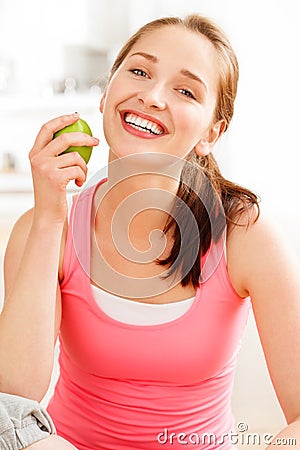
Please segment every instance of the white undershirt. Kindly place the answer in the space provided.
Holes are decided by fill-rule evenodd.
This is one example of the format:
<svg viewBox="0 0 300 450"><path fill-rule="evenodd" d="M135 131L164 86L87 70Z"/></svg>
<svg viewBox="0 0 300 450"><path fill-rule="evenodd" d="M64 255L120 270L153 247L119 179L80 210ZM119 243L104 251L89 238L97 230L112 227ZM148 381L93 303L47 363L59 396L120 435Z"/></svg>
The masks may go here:
<svg viewBox="0 0 300 450"><path fill-rule="evenodd" d="M163 304L152 304L129 300L112 294L97 287L91 284L92 289L95 301L102 311L110 317L124 323L136 325L155 325L169 322L178 318L184 314L191 306L195 298L195 297L180 301Z"/></svg>

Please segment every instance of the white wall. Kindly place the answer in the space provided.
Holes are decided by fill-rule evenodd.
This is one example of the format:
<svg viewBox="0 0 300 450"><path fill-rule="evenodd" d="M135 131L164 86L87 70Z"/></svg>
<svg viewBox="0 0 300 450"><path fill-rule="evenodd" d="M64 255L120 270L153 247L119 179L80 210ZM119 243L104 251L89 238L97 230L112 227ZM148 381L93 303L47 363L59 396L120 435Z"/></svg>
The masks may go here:
<svg viewBox="0 0 300 450"><path fill-rule="evenodd" d="M82 0L53 0L49 1L31 0L1 0L0 5L0 67L2 58L13 62L13 84L11 89L21 93L39 94L44 86L54 79L63 78L63 46L70 43L75 44L86 42L87 30L87 22L86 9Z"/></svg>

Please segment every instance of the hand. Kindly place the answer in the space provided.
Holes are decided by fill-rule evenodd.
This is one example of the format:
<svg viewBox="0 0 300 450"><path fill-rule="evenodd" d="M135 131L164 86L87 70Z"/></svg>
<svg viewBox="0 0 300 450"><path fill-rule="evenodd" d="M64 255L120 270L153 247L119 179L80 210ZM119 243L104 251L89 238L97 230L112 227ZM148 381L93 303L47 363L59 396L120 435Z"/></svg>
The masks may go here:
<svg viewBox="0 0 300 450"><path fill-rule="evenodd" d="M65 221L67 213L66 188L70 180L75 180L76 186L82 186L86 179L87 171L87 165L81 156L76 152L60 154L71 145L78 146L95 146L99 144L99 140L86 134L77 132L63 134L53 139L54 132L74 123L80 118L77 113L71 115L65 115L51 120L43 125L37 136L33 147L29 154L34 188L35 208L35 217L43 218L48 221L61 222Z"/></svg>

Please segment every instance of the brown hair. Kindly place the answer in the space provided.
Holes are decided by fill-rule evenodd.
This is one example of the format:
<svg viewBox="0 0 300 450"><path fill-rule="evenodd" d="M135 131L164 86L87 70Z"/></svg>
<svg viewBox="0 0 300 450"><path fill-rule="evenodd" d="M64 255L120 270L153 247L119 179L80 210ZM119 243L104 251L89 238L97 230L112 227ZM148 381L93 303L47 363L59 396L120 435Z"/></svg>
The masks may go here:
<svg viewBox="0 0 300 450"><path fill-rule="evenodd" d="M165 259L155 261L159 264L170 266L168 277L180 269L182 275L181 283L183 287L191 283L196 289L201 279L200 258L207 252L212 241L217 242L222 235L226 228L226 224L236 225L240 217L253 206L257 207L255 221L259 215L259 199L253 192L226 179L222 175L214 157L211 153L206 156L199 156L193 151L188 154L182 171L173 210L169 217L164 229L165 234L172 229L174 242L169 256ZM218 55L219 61L219 78L218 95L213 119L213 123L223 120L225 124L225 132L233 116L239 73L238 61L229 41L223 31L209 19L200 15L192 14L183 19L176 17L168 17L155 20L143 26L129 38L120 51L111 69L111 76L116 72L132 48L143 35L165 26L180 26L206 37L213 45ZM181 206L183 201L189 207L195 218L199 230L193 230L188 217ZM250 224L250 213L246 224Z"/></svg>

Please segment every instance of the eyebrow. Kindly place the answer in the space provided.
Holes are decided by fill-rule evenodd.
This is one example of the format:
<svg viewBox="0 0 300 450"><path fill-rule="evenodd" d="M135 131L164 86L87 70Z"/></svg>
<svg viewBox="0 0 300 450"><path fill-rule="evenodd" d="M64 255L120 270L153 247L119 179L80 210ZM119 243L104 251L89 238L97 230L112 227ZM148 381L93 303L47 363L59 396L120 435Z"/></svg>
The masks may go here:
<svg viewBox="0 0 300 450"><path fill-rule="evenodd" d="M186 77L198 82L203 85L207 92L208 92L208 89L206 83L199 77L193 73L186 69L183 69L179 72Z"/></svg>
<svg viewBox="0 0 300 450"><path fill-rule="evenodd" d="M182 69L179 73L186 77L198 82L203 85L207 92L208 90L206 83L198 76L186 69ZM135 56L141 56L150 61L156 63L158 62L158 58L156 56L143 52L137 52L132 54L131 53L130 57Z"/></svg>
<svg viewBox="0 0 300 450"><path fill-rule="evenodd" d="M156 56L143 52L138 52L131 54L130 57L138 55L139 56L141 56L155 63L159 62L158 61L158 58Z"/></svg>

